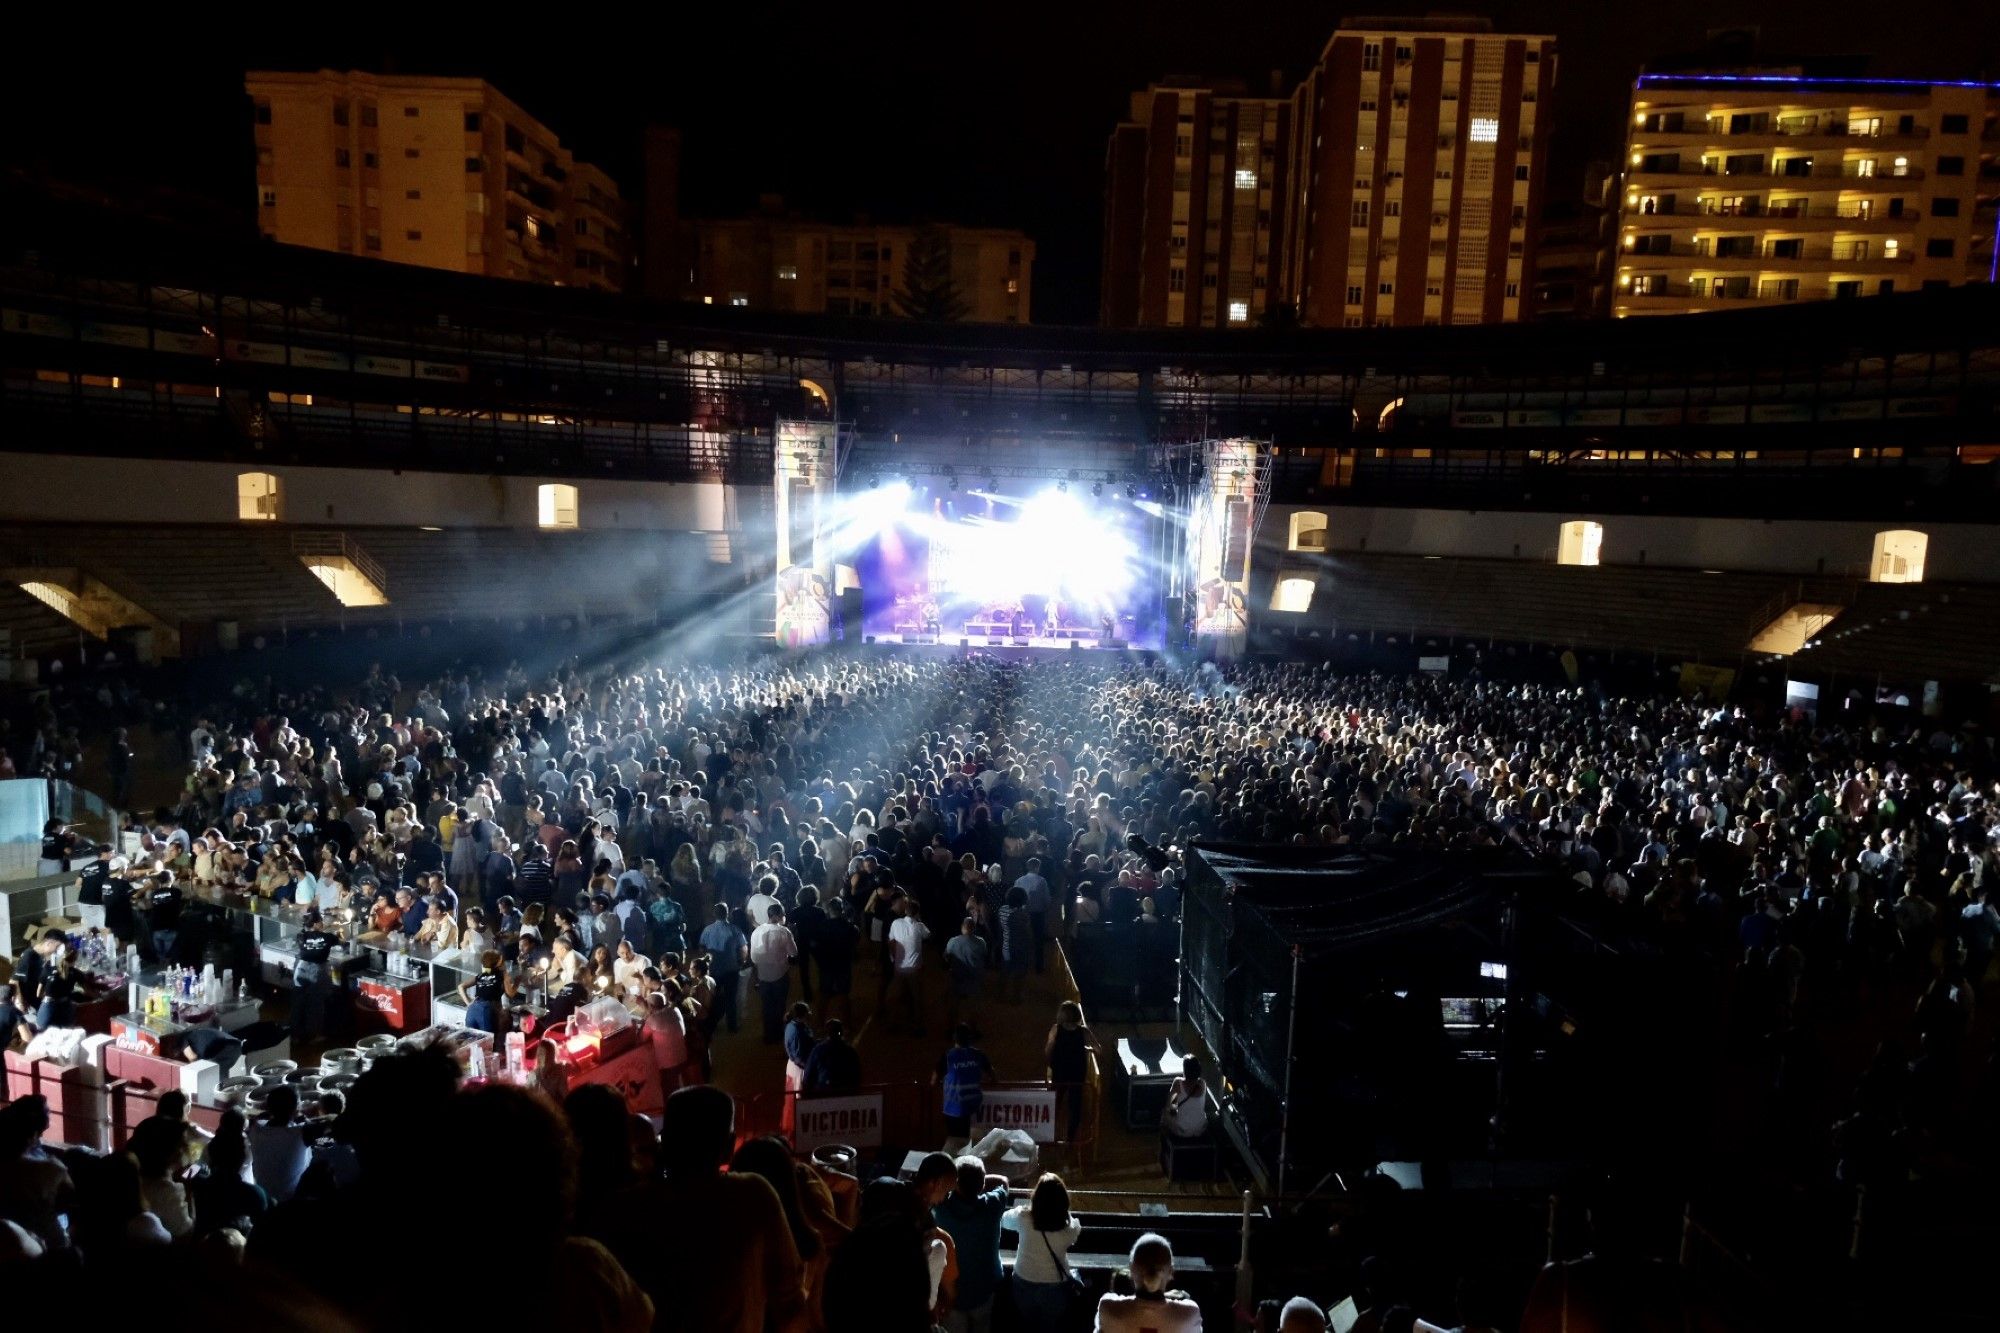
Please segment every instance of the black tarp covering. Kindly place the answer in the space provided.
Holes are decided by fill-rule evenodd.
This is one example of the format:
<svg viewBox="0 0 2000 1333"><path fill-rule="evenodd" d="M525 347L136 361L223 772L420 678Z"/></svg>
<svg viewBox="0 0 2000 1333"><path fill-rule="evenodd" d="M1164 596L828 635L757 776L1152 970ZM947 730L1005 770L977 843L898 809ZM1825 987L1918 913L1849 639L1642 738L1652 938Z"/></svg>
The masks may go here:
<svg viewBox="0 0 2000 1333"><path fill-rule="evenodd" d="M1499 1081L1499 1061L1480 1066L1457 1061L1446 1045L1438 998L1477 993L1481 963L1509 961L1517 903L1550 891L1550 876L1498 853L1461 856L1364 854L1342 849L1200 844L1191 855L1182 952L1184 1010L1218 1060L1230 1088L1230 1112L1270 1180L1276 1181L1281 1135L1289 1158L1288 1189L1309 1188L1328 1171L1390 1157L1416 1158L1465 1149L1491 1115ZM1505 983L1484 981L1498 1002ZM1288 1135L1283 1114L1288 1096L1292 1107Z"/></svg>

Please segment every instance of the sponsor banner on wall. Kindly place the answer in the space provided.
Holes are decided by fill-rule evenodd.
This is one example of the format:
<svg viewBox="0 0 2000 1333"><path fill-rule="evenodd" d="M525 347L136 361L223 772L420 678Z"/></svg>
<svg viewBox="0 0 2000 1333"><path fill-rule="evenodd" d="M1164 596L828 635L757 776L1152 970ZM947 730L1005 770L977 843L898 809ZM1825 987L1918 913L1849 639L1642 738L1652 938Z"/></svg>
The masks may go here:
<svg viewBox="0 0 2000 1333"><path fill-rule="evenodd" d="M986 1092L979 1110L973 1115L971 1138L976 1141L990 1130L997 1128L1025 1132L1037 1143L1055 1142L1055 1092L1053 1088Z"/></svg>
<svg viewBox="0 0 2000 1333"><path fill-rule="evenodd" d="M792 1139L795 1150L802 1152L829 1145L841 1145L859 1148L881 1146L884 1099L881 1093L860 1095L800 1098L796 1101Z"/></svg>

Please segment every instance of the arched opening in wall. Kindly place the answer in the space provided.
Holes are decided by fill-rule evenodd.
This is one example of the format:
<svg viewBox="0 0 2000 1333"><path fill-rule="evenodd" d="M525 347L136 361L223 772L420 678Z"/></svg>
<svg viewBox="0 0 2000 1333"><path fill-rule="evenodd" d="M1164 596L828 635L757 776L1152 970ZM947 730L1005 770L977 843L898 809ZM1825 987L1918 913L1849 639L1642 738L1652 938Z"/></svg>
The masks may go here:
<svg viewBox="0 0 2000 1333"><path fill-rule="evenodd" d="M1315 589L1314 581L1309 577L1286 577L1278 580L1274 588L1270 609L1277 612L1303 613L1309 610Z"/></svg>
<svg viewBox="0 0 2000 1333"><path fill-rule="evenodd" d="M283 493L281 479L274 474L263 472L246 472L238 475L237 484L238 511L240 521L280 521L283 516Z"/></svg>
<svg viewBox="0 0 2000 1333"><path fill-rule="evenodd" d="M1377 420L1376 429L1378 433L1388 433L1394 429L1397 417L1405 402L1403 396L1392 400L1382 408Z"/></svg>
<svg viewBox="0 0 2000 1333"><path fill-rule="evenodd" d="M550 530L573 530L579 527L577 488L569 484L551 483L538 486L538 527Z"/></svg>
<svg viewBox="0 0 2000 1333"><path fill-rule="evenodd" d="M1917 530L1884 530L1875 534L1869 578L1874 583L1918 583L1923 581L1929 535Z"/></svg>
<svg viewBox="0 0 2000 1333"><path fill-rule="evenodd" d="M1324 512L1308 511L1297 511L1290 515L1287 551L1323 551L1327 548L1328 526L1328 517Z"/></svg>
<svg viewBox="0 0 2000 1333"><path fill-rule="evenodd" d="M1601 524L1586 520L1575 520L1561 524L1557 557L1557 563L1562 565L1599 566L1604 529Z"/></svg>

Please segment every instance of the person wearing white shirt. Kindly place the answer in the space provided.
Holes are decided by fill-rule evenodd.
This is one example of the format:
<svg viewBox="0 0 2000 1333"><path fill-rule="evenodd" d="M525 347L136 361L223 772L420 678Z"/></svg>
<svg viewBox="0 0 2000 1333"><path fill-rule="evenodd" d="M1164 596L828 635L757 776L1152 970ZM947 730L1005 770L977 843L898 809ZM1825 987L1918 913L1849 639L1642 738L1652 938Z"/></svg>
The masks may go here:
<svg viewBox="0 0 2000 1333"><path fill-rule="evenodd" d="M640 992L644 971L653 964L650 959L634 951L629 940L621 938L618 943L616 956L613 962L614 981L626 997L636 997Z"/></svg>
<svg viewBox="0 0 2000 1333"><path fill-rule="evenodd" d="M888 931L893 967L892 988L885 1007L905 1002L910 1027L918 1037L924 1035L924 1017L921 980L924 945L931 933L921 919L916 899L906 896L899 900L900 916L891 923Z"/></svg>
<svg viewBox="0 0 2000 1333"><path fill-rule="evenodd" d="M1010 1287L1023 1326L1032 1329L1054 1329L1066 1326L1068 1297L1065 1288L1069 1250L1082 1233L1082 1222L1071 1213L1069 1192L1058 1174L1044 1173L1036 1184L1029 1203L1012 1208L1002 1216L1002 1228L1020 1233Z"/></svg>
<svg viewBox="0 0 2000 1333"><path fill-rule="evenodd" d="M1095 1326L1099 1333L1200 1333L1202 1322L1199 1305L1181 1292L1168 1290L1174 1276L1171 1244L1159 1234L1147 1233L1134 1242L1129 1258L1129 1270L1135 1290L1130 1295L1106 1294L1098 1302Z"/></svg>
<svg viewBox="0 0 2000 1333"><path fill-rule="evenodd" d="M773 899L765 910L764 924L757 926L750 940L751 965L755 971L762 1011L764 1041L768 1046L782 1043L789 996L790 967L798 952L794 935L784 923L785 915L782 907Z"/></svg>

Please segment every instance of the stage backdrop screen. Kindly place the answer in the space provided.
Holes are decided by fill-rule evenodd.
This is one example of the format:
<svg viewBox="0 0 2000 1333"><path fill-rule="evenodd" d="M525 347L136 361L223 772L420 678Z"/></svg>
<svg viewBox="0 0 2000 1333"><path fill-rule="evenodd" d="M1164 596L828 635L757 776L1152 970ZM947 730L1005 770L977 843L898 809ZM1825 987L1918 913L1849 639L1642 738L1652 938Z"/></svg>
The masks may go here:
<svg viewBox="0 0 2000 1333"><path fill-rule="evenodd" d="M1161 507L1145 495L1106 485L1094 496L1089 484L1024 483L1021 493L950 489L948 484L884 480L844 495L838 545L851 555L862 585L866 632L881 641L1029 640L1041 646L1114 644L1142 648L1160 648L1158 571L1149 567L1148 552Z"/></svg>

